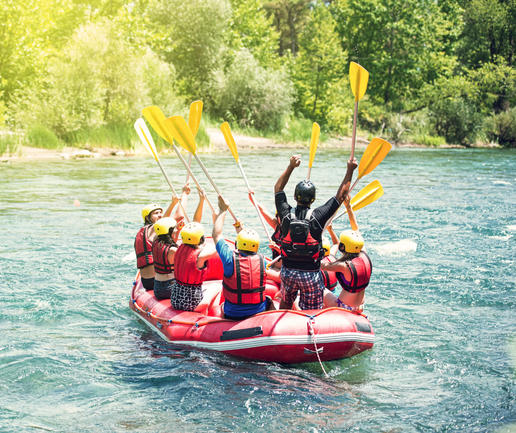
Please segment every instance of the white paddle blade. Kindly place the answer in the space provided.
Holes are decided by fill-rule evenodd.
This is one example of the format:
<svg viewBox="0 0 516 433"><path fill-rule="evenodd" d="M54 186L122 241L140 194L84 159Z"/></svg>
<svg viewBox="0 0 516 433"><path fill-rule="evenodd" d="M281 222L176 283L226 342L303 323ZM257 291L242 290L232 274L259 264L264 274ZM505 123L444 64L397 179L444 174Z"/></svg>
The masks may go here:
<svg viewBox="0 0 516 433"><path fill-rule="evenodd" d="M136 120L134 126L136 131L142 142L146 148L149 153L157 160L159 159L157 153L155 145L153 139L147 126L145 122L142 118Z"/></svg>

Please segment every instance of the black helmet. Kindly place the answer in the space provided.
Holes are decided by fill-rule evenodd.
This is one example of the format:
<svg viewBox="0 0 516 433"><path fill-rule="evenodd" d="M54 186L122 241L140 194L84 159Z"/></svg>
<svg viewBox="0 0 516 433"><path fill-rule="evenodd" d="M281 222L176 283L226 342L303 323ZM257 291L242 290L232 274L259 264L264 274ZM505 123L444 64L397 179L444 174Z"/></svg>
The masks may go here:
<svg viewBox="0 0 516 433"><path fill-rule="evenodd" d="M313 203L316 197L316 190L315 186L311 181L307 180L303 180L297 184L294 193L294 197L297 202L302 205L308 206Z"/></svg>

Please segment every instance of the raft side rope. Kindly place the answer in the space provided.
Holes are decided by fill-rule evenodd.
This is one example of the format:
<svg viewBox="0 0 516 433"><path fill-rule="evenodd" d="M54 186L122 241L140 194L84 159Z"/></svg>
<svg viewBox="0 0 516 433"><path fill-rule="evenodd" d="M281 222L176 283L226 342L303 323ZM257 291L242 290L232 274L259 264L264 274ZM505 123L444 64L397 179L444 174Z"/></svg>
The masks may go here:
<svg viewBox="0 0 516 433"><path fill-rule="evenodd" d="M319 363L326 377L329 378L329 376L326 371L321 361L318 350L316 342L316 335L313 326L314 323L315 325L315 315L313 316L306 315L308 318L309 331L312 337L314 343L315 351L316 352Z"/></svg>

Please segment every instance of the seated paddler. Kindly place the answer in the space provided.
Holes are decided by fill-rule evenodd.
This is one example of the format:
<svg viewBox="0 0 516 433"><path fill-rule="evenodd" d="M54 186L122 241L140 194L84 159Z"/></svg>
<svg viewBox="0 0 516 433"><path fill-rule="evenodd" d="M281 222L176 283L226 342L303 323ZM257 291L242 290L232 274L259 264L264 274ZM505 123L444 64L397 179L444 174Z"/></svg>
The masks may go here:
<svg viewBox="0 0 516 433"><path fill-rule="evenodd" d="M267 278L265 257L258 252L260 241L258 233L253 230L242 228L241 224L236 225L237 236L235 252L230 248L222 236L222 231L226 213L229 207L228 203L219 195L219 212L215 220L212 235L224 269L223 282L223 293L225 301L222 307L222 317L233 320L242 320L269 309L275 309L271 298L265 296L265 287Z"/></svg>
<svg viewBox="0 0 516 433"><path fill-rule="evenodd" d="M209 260L217 254L215 246L206 244L203 226L197 222L192 222L185 225L181 232L181 237L182 243L176 251L174 263L176 280L171 291L171 305L174 309L188 311L195 311L205 313L214 299L220 291L220 289L207 289L203 288L203 283L207 278L209 271Z"/></svg>
<svg viewBox="0 0 516 433"><path fill-rule="evenodd" d="M324 307L340 307L351 311L362 312L365 298L365 290L369 283L372 271L372 263L364 247L364 240L359 231L357 222L352 208L350 204L350 198L348 195L344 202L348 213L352 230L343 231L340 235L339 240L339 251L343 254L339 259L331 263L321 263L321 269L324 271L331 271L335 272L338 281L342 288L342 290L338 297L326 288L324 291Z"/></svg>

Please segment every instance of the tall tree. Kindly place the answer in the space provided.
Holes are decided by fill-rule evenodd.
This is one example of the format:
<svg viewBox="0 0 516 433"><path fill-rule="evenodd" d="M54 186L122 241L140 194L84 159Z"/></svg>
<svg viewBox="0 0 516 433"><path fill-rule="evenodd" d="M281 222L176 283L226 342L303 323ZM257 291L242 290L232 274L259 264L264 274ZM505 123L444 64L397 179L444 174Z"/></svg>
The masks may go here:
<svg viewBox="0 0 516 433"><path fill-rule="evenodd" d="M461 28L459 21L460 8L456 8L454 13L445 14L437 2L421 2L417 0L336 0L332 5L332 9L343 45L348 54L348 60L360 63L370 72L369 88L368 93L386 103L392 105L394 109L402 109L415 97L423 84L435 80L441 76L450 73L448 54L454 50L450 47Z"/></svg>
<svg viewBox="0 0 516 433"><path fill-rule="evenodd" d="M265 2L265 7L269 14L273 16L276 29L280 36L278 51L279 55L283 56L289 53L296 57L298 50L298 36L307 20L310 10L309 5L312 0L273 0Z"/></svg>
<svg viewBox="0 0 516 433"><path fill-rule="evenodd" d="M206 99L209 95L209 89L214 71L219 67L222 62L225 46L225 40L231 9L229 0L198 0L194 1L174 0L162 0L153 6L150 17L161 26L160 30L166 42L160 46L164 49L160 54L164 56L167 61L172 62L178 73L179 90L186 97L190 99Z"/></svg>
<svg viewBox="0 0 516 433"><path fill-rule="evenodd" d="M324 123L326 115L331 108L327 103L328 89L345 74L345 58L336 29L336 24L325 3L320 2L315 4L299 40L299 52L294 61L294 82L298 92L298 102L295 108L307 117Z"/></svg>
<svg viewBox="0 0 516 433"><path fill-rule="evenodd" d="M466 0L465 5L464 19L465 25L461 36L460 53L460 59L469 67L479 67L483 63L503 63L513 67L516 42L516 0Z"/></svg>
<svg viewBox="0 0 516 433"><path fill-rule="evenodd" d="M272 17L268 17L261 0L231 0L232 8L232 12L229 24L228 41L228 46L235 51L239 51L243 48L248 49L261 66L269 66L278 64L277 59L278 55L279 33L275 30Z"/></svg>

